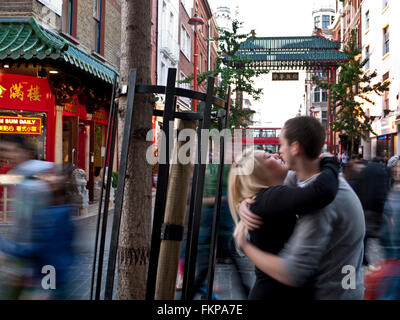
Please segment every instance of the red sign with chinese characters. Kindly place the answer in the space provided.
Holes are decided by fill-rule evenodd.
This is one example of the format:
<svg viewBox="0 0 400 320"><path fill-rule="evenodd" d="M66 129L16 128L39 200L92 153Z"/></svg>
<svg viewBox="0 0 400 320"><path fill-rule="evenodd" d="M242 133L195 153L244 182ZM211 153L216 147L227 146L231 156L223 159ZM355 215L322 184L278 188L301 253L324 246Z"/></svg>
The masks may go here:
<svg viewBox="0 0 400 320"><path fill-rule="evenodd" d="M42 132L42 118L24 117L16 117L0 116L0 134L17 134L40 135Z"/></svg>
<svg viewBox="0 0 400 320"><path fill-rule="evenodd" d="M54 161L55 131L55 98L51 91L47 78L42 78L24 75L0 72L0 110L7 110L24 111L46 113L46 161ZM27 118L26 120L35 121L35 122L0 124L1 128L0 133L27 134L39 134L43 133L42 124L42 118ZM19 126L22 131L17 131Z"/></svg>
<svg viewBox="0 0 400 320"><path fill-rule="evenodd" d="M0 74L0 107L5 109L18 108L22 110L31 109L36 109L38 108L43 109L43 105L47 107L51 101L52 95L48 84L47 79L34 77L2 73L4 74Z"/></svg>

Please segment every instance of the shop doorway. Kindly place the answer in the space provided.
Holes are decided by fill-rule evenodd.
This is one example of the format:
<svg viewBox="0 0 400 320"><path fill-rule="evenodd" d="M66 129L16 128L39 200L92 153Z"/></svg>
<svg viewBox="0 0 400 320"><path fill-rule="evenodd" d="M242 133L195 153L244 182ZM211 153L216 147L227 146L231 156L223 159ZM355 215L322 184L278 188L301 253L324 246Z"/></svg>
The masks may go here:
<svg viewBox="0 0 400 320"><path fill-rule="evenodd" d="M68 163L72 166L77 166L78 164L78 118L70 116L64 116L63 119L63 162Z"/></svg>
<svg viewBox="0 0 400 320"><path fill-rule="evenodd" d="M82 169L86 172L87 182L87 188L89 192L89 201L92 202L94 201L94 121L79 120L79 137L78 160L78 167Z"/></svg>

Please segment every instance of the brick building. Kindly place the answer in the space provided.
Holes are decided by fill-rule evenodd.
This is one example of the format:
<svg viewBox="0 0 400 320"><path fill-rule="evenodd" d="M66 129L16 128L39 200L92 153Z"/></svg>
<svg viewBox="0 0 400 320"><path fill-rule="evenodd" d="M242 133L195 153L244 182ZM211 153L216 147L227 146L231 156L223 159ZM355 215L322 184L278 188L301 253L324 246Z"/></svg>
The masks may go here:
<svg viewBox="0 0 400 320"><path fill-rule="evenodd" d="M178 68L178 76L180 81L194 73L194 28L188 22L191 17L196 13L202 18L204 22L198 34L198 46L197 69L198 74L211 70L215 70L216 66L216 62L218 54L216 41L210 40L218 37L217 26L209 4L207 0L181 0L179 8L179 40L180 48ZM180 107L184 109L191 109L190 101L182 99L179 102ZM198 85L198 91L206 91L206 82ZM193 86L187 85L180 85L188 88Z"/></svg>
<svg viewBox="0 0 400 320"><path fill-rule="evenodd" d="M120 55L121 15L121 0L22 0L18 1L2 0L0 4L0 84L2 92L0 100L0 119L7 121L13 118L25 119L34 124L30 126L0 126L0 139L4 133L24 134L36 149L39 158L58 163L67 162L84 170L87 176L90 201L94 200L94 181L104 163L106 133L113 79L118 73Z"/></svg>

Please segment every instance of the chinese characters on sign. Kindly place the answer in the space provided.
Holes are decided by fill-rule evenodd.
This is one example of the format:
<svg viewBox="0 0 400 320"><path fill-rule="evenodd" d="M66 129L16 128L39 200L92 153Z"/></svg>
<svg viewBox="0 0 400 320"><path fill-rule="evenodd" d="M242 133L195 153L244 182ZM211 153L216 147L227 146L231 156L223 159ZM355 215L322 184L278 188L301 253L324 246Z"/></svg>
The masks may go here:
<svg viewBox="0 0 400 320"><path fill-rule="evenodd" d="M273 74L272 72L272 80L275 81L295 81L299 80L299 73L278 73L274 72Z"/></svg>
<svg viewBox="0 0 400 320"><path fill-rule="evenodd" d="M30 85L30 88L25 91L25 86L20 82L18 83L14 83L10 86L9 91L9 98L10 100L19 99L20 101L24 101L25 96L25 92L27 93L26 97L32 102L35 101L40 102L41 100L40 87L37 85ZM5 98L4 94L7 92L7 88L5 88L1 83L0 85L0 99Z"/></svg>
<svg viewBox="0 0 400 320"><path fill-rule="evenodd" d="M42 118L22 117L14 117L0 116L0 133L16 134L20 134L39 135L42 133Z"/></svg>

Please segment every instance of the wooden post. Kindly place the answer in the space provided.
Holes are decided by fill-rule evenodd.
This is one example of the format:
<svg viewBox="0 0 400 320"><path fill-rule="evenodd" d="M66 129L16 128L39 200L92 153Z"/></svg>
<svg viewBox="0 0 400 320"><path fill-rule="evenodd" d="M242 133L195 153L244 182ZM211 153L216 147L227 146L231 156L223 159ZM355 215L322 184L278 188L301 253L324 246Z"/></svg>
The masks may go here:
<svg viewBox="0 0 400 320"><path fill-rule="evenodd" d="M187 142L178 141L174 146L172 159L178 159L177 163L171 164L164 222L164 225L184 226L191 171L191 161L187 164L181 164L177 156L181 147ZM157 275L155 300L173 300L175 291L176 282L181 244L182 240L162 240L161 243ZM184 129L189 129L196 130L196 120L184 120L176 119L178 132Z"/></svg>

